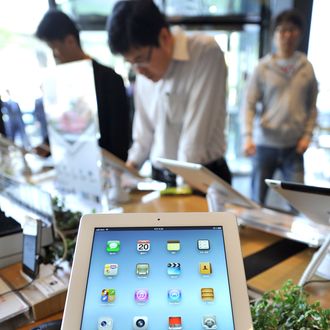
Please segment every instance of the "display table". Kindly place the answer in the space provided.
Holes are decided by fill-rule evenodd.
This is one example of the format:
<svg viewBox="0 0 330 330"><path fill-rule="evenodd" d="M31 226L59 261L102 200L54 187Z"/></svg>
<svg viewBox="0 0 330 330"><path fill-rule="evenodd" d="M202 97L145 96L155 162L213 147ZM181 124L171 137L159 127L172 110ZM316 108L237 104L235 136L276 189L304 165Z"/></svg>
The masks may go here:
<svg viewBox="0 0 330 330"><path fill-rule="evenodd" d="M137 212L203 212L208 211L206 199L200 196L191 195L189 196L166 196L160 197L158 192L153 192L148 194L138 193L133 193L131 202L122 206L123 211L128 213ZM310 248L304 248L301 252L294 254L290 257L276 264L248 280L247 283L250 290L261 293L268 290L280 288L287 279L292 279L296 284L311 258L315 250ZM255 255L271 246L275 245L283 240L282 238L250 228L244 227L240 227L240 233L242 252L244 258ZM310 293L310 301L314 301L319 300L323 308L330 308L330 287L329 283L314 283L306 286L306 290ZM37 323L19 328L19 330L25 330L32 329ZM61 313L59 313L46 319L57 319L61 317Z"/></svg>

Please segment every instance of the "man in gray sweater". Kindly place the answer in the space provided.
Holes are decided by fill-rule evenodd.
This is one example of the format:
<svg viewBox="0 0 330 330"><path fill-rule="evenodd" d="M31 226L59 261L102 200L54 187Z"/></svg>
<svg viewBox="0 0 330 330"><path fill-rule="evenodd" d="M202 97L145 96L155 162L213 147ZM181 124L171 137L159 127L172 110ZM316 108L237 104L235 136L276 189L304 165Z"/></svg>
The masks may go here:
<svg viewBox="0 0 330 330"><path fill-rule="evenodd" d="M267 178L272 178L277 169L281 170L284 180L298 182L304 182L304 172L303 155L310 143L317 115L316 100L318 91L317 83L312 66L304 54L296 50L303 31L303 21L300 15L292 10L287 10L277 16L274 23L274 42L276 50L273 54L269 54L262 58L253 73L248 85L244 107L244 121L243 125L244 145L244 153L248 156L253 156L252 191L252 198L262 204L266 202L267 186L263 181Z"/></svg>

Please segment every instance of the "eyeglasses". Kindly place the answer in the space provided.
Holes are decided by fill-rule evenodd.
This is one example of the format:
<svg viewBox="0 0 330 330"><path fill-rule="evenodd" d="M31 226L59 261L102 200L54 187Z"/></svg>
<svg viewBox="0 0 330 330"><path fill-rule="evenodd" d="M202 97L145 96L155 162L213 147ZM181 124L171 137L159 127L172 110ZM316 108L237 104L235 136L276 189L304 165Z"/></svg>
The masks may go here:
<svg viewBox="0 0 330 330"><path fill-rule="evenodd" d="M140 56L137 57L138 59L137 60L133 62L129 61L129 62L132 66L136 68L141 67L145 67L149 65L151 60L153 50L153 46L149 46L149 47L146 53L145 57L143 57L139 58Z"/></svg>
<svg viewBox="0 0 330 330"><path fill-rule="evenodd" d="M299 31L299 28L296 26L280 26L278 27L274 30L280 34L283 34L288 32L291 33L295 33Z"/></svg>

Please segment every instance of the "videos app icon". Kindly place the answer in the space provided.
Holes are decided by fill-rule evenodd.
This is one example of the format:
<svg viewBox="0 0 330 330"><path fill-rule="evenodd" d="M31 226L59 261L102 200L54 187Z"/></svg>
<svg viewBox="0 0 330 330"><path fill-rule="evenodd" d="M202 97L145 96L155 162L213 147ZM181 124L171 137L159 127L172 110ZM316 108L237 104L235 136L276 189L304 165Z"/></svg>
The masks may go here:
<svg viewBox="0 0 330 330"><path fill-rule="evenodd" d="M167 264L167 274L170 276L179 276L181 273L181 264L179 263L173 262L171 262Z"/></svg>

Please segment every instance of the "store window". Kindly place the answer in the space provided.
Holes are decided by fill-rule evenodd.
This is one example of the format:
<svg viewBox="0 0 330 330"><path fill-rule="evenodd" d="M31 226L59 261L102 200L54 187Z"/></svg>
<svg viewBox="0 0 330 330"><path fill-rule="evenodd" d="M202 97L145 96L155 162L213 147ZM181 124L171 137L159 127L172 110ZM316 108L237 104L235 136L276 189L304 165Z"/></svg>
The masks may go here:
<svg viewBox="0 0 330 330"><path fill-rule="evenodd" d="M37 127L33 126L34 120L33 114L35 99L41 96L40 86L42 70L40 66L45 65L45 59L42 52L39 51L41 46L34 36L37 25L45 11L48 9L48 0L31 0L27 1L15 0L2 0L0 4L0 95L5 98L9 89L12 99L19 103L23 115L23 119L26 124L26 131L32 138L31 144L39 143L34 138L38 139Z"/></svg>
<svg viewBox="0 0 330 330"><path fill-rule="evenodd" d="M227 157L233 167L243 162L237 162L241 157L240 118L239 111L247 79L258 60L260 32L260 2L256 0L198 1L186 1L154 0L166 14L171 24L180 24L190 32L200 32L214 35L224 52L228 68L228 144ZM37 25L49 6L49 0L31 0L27 2L18 0L1 1L0 20L0 64L1 76L0 89L11 89L13 95L21 104L25 120L28 125L33 123L32 113L34 109L34 100L41 95L40 86L42 79L42 68L54 64L51 52L45 45L36 39L34 35ZM105 30L106 19L117 0L97 0L63 1L57 0L56 6L66 12L77 21L82 31L80 35L84 51L104 64L112 67L123 76L125 82L129 85L129 66L121 58L110 53L107 42L107 34ZM189 15L193 19L192 23L186 20Z"/></svg>
<svg viewBox="0 0 330 330"><path fill-rule="evenodd" d="M324 33L329 30L329 19L328 15L330 8L330 2L324 1L313 1L313 7L310 34L308 52L308 57L313 66L319 86L319 92L317 101L318 115L317 126L314 135L314 143L309 149L305 156L308 175L306 179L307 182L324 186L330 186L330 167L329 169L330 158L330 78L328 69L329 65L328 55L330 51L330 47L328 43L324 42Z"/></svg>
<svg viewBox="0 0 330 330"><path fill-rule="evenodd" d="M154 1L167 16L171 25L180 24L190 33L199 32L214 35L225 54L226 61L228 66L228 129L227 133L228 139L227 155L231 168L235 171L249 171L250 167L249 161L242 157L241 148L242 143L240 132L240 107L247 80L258 60L259 55L260 25L261 5L259 0L238 0L216 1L206 0L202 1L190 0L181 1L163 0ZM74 17L84 30L81 36L83 47L90 54L104 64L112 66L118 73L122 75L128 85L129 67L117 56L113 56L109 51L107 44L107 36L104 30L107 17L111 11L116 1L93 1L84 0L80 1L58 1L59 7Z"/></svg>

